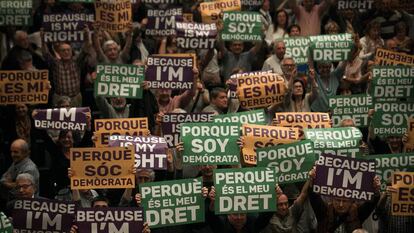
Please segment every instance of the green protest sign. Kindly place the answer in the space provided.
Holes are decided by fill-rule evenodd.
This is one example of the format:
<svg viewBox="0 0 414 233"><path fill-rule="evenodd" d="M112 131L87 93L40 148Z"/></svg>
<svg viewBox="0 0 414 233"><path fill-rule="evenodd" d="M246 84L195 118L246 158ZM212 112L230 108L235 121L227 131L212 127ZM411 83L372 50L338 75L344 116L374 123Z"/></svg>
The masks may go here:
<svg viewBox="0 0 414 233"><path fill-rule="evenodd" d="M216 169L213 171L215 192L215 214L241 213L258 212L267 212L276 210L276 205L275 186L277 181L274 169L270 168L259 167L253 168L223 169Z"/></svg>
<svg viewBox="0 0 414 233"><path fill-rule="evenodd" d="M401 136L407 131L408 121L409 118L414 117L414 102L397 102L390 103L392 102L376 103L374 108L375 112L373 116L371 124L373 125L374 134L380 137L384 138L390 136Z"/></svg>
<svg viewBox="0 0 414 233"><path fill-rule="evenodd" d="M332 119L334 127L339 127L343 119L352 119L356 127L368 127L368 111L373 108L373 99L370 95L360 94L359 95L333 96L329 97L329 108L333 111Z"/></svg>
<svg viewBox="0 0 414 233"><path fill-rule="evenodd" d="M181 139L184 144L183 161L184 164L201 165L215 164L216 165L225 165L240 164L240 150L237 142L239 135L240 125L235 123L183 123L181 126Z"/></svg>
<svg viewBox="0 0 414 233"><path fill-rule="evenodd" d="M195 179L186 179L158 182L144 183L139 185L139 191L142 196L142 206L145 211L145 220L151 228L156 228L175 225L179 225L200 222L204 222L204 199L202 196L202 177Z"/></svg>
<svg viewBox="0 0 414 233"><path fill-rule="evenodd" d="M285 57L290 57L294 59L296 65L303 64L307 64L308 62L308 50L310 42L310 39L307 37L292 37L288 38L284 38L283 40L285 44L286 50Z"/></svg>
<svg viewBox="0 0 414 233"><path fill-rule="evenodd" d="M308 173L312 168L316 159L314 152L313 146L313 142L309 140L305 140L294 143L281 145L272 147L258 148L256 149L257 157L257 166L262 167L274 167L276 172L277 178L279 184L301 182L306 181L308 177Z"/></svg>
<svg viewBox="0 0 414 233"><path fill-rule="evenodd" d="M0 3L0 26L32 26L32 18L33 0L2 0Z"/></svg>
<svg viewBox="0 0 414 233"><path fill-rule="evenodd" d="M314 148L315 152L318 156L322 154L330 154L342 156L350 157L354 158L361 155L360 150L360 142L363 136L361 132L358 128L354 127L344 127L340 128L331 128L309 129L304 129L306 139L311 139L314 143Z"/></svg>
<svg viewBox="0 0 414 233"><path fill-rule="evenodd" d="M0 212L0 233L12 233L13 231L13 227L10 221L7 217L3 212Z"/></svg>
<svg viewBox="0 0 414 233"><path fill-rule="evenodd" d="M403 100L404 101L408 98L414 98L414 67L402 66L375 66L373 69L373 78L370 89L372 97L374 98L376 103L383 102L394 102Z"/></svg>
<svg viewBox="0 0 414 233"><path fill-rule="evenodd" d="M362 158L369 159L374 159L376 163L376 174L380 177L382 186L380 187L385 191L386 183L394 171L405 171L409 172L414 171L414 153L402 153L400 154L390 154L372 155L366 156Z"/></svg>
<svg viewBox="0 0 414 233"><path fill-rule="evenodd" d="M143 89L141 85L144 79L144 66L129 65L119 64L99 64L97 67L97 75L94 88L95 96L116 97L134 98L138 99L142 98Z"/></svg>
<svg viewBox="0 0 414 233"><path fill-rule="evenodd" d="M259 12L248 12L232 11L223 13L223 19L224 27L221 33L221 39L225 41L262 41L262 23Z"/></svg>
<svg viewBox="0 0 414 233"><path fill-rule="evenodd" d="M214 122L233 123L247 124L251 124L266 125L267 123L266 115L263 108L259 110L254 110L245 112L241 112L226 114L221 114L213 116L213 118Z"/></svg>
<svg viewBox="0 0 414 233"><path fill-rule="evenodd" d="M351 34L334 34L332 35L328 35L310 36L311 43L310 44L310 52L311 56L314 61L330 62L335 61L344 61L349 59L351 54L352 47L354 46L353 40Z"/></svg>

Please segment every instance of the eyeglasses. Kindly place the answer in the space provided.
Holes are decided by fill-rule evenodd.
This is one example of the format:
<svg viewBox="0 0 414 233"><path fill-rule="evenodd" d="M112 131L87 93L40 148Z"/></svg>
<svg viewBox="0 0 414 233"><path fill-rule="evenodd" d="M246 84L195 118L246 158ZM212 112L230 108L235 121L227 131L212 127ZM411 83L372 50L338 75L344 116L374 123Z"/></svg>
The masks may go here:
<svg viewBox="0 0 414 233"><path fill-rule="evenodd" d="M24 184L22 185L18 185L14 188L17 190L24 189L25 190L32 186L34 184Z"/></svg>

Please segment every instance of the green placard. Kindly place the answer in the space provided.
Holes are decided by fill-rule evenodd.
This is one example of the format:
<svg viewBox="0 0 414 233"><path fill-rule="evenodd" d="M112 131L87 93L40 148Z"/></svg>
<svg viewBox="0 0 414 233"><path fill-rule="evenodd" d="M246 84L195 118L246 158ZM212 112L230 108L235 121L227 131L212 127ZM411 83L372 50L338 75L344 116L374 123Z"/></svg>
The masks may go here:
<svg viewBox="0 0 414 233"><path fill-rule="evenodd" d="M221 114L213 116L214 123L215 122L222 123L234 123L247 124L251 124L266 125L267 123L266 115L263 108L259 110L254 110L245 112L241 112L226 114Z"/></svg>
<svg viewBox="0 0 414 233"><path fill-rule="evenodd" d="M310 129L304 129L306 139L311 139L314 143L314 150L317 155L318 156L322 154L332 154L341 156L345 156L354 158L361 155L360 150L360 142L363 136L361 132L358 128L352 127L344 127L340 128L332 128Z"/></svg>
<svg viewBox="0 0 414 233"><path fill-rule="evenodd" d="M0 233L12 233L13 231L13 227L10 221L7 217L3 212L0 212Z"/></svg>
<svg viewBox="0 0 414 233"><path fill-rule="evenodd" d="M277 178L279 184L301 182L306 181L308 177L308 173L312 168L316 159L313 147L313 142L309 140L300 141L300 142L270 147L260 148L256 149L257 157L257 166L262 167L274 167L276 172Z"/></svg>
<svg viewBox="0 0 414 233"><path fill-rule="evenodd" d="M356 127L367 127L369 124L368 119L368 113L369 109L373 108L373 99L370 95L361 94L357 95L335 96L329 97L329 107L332 111L333 115L332 114L333 127L339 127L342 120L347 119L352 119Z"/></svg>
<svg viewBox="0 0 414 233"><path fill-rule="evenodd" d="M414 117L414 102L391 102L375 103L375 112L372 119L371 123L374 131L374 135L384 138L390 136L402 136L406 131L407 133L408 120L410 117Z"/></svg>
<svg viewBox="0 0 414 233"><path fill-rule="evenodd" d="M275 187L277 181L274 169L272 168L256 167L258 168L250 168L226 169L215 169L213 174L214 178L215 194L215 213L217 214L240 213L276 211L277 203L276 204Z"/></svg>
<svg viewBox="0 0 414 233"><path fill-rule="evenodd" d="M381 188L385 191L386 183L389 178L394 171L405 171L410 172L414 171L414 153L403 153L399 154L390 154L372 155L366 156L362 158L369 159L374 159L376 163L376 174L380 177L381 181Z"/></svg>
<svg viewBox="0 0 414 233"><path fill-rule="evenodd" d="M354 46L353 40L351 34L335 34L331 35L310 36L311 41L309 50L312 58L315 61L327 62L338 61L344 61L349 59L351 54L352 47Z"/></svg>
<svg viewBox="0 0 414 233"><path fill-rule="evenodd" d="M240 163L240 150L237 141L239 137L240 124L234 123L182 123L181 128L181 139L184 144L183 160L183 164L202 165L235 165Z"/></svg>
<svg viewBox="0 0 414 233"><path fill-rule="evenodd" d="M303 64L307 64L308 62L308 50L310 42L310 41L309 37L292 37L288 38L284 38L283 40L285 44L286 50L285 57L290 57L294 59L296 65Z"/></svg>
<svg viewBox="0 0 414 233"><path fill-rule="evenodd" d="M204 222L205 205L204 199L202 196L202 177L195 179L186 179L158 182L144 183L139 185L139 189L142 199L142 206L145 211L145 221L149 223L150 228L156 228L168 226L188 224L199 222Z"/></svg>
<svg viewBox="0 0 414 233"><path fill-rule="evenodd" d="M389 102L404 101L410 98L414 98L414 67L398 66L375 66L373 69L373 78L370 89L372 95L376 103L383 102Z"/></svg>
<svg viewBox="0 0 414 233"><path fill-rule="evenodd" d="M32 26L32 18L33 0L0 0L0 26Z"/></svg>
<svg viewBox="0 0 414 233"><path fill-rule="evenodd" d="M236 11L229 11L223 13L223 20L224 26L220 36L222 40L227 41L262 41L262 23L259 12L250 12L242 11L244 12Z"/></svg>
<svg viewBox="0 0 414 233"><path fill-rule="evenodd" d="M140 99L142 98L143 89L141 85L144 79L144 66L129 65L109 64L99 64L97 67L97 75L94 88L95 92L95 96L116 97L120 97Z"/></svg>

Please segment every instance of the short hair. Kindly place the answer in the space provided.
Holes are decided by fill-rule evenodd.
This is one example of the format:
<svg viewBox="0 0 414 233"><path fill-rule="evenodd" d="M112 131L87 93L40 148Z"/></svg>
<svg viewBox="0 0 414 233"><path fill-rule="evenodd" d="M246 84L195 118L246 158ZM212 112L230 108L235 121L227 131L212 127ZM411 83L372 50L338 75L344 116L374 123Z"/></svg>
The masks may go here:
<svg viewBox="0 0 414 233"><path fill-rule="evenodd" d="M71 98L67 96L59 96L59 97L56 103L56 106L59 107L65 102L67 102L71 103Z"/></svg>
<svg viewBox="0 0 414 233"><path fill-rule="evenodd" d="M23 152L27 154L30 152L30 148L28 143L23 139L20 138L15 140L12 143L12 144L16 142L16 141L20 141L22 142L20 146L20 148L22 151Z"/></svg>
<svg viewBox="0 0 414 233"><path fill-rule="evenodd" d="M29 173L22 173L18 175L17 174L16 181L20 179L28 180L30 181L32 185L36 185L35 180L35 178Z"/></svg>
<svg viewBox="0 0 414 233"><path fill-rule="evenodd" d="M210 95L211 99L216 99L220 93L227 93L227 92L224 88L220 87L216 87L214 88L210 91Z"/></svg>
<svg viewBox="0 0 414 233"><path fill-rule="evenodd" d="M104 201L105 202L109 205L110 203L108 198L104 196L96 196L98 197L94 197L91 201L91 206L93 207L95 203L96 202L100 201Z"/></svg>
<svg viewBox="0 0 414 233"><path fill-rule="evenodd" d="M329 20L325 25L324 27L325 33L330 29L332 28L336 28L339 32L340 31L340 27L339 26L335 21L331 20Z"/></svg>
<svg viewBox="0 0 414 233"><path fill-rule="evenodd" d="M281 64L283 65L286 60L292 60L295 65L296 65L295 61L292 57L288 57L286 56L282 59Z"/></svg>
<svg viewBox="0 0 414 233"><path fill-rule="evenodd" d="M17 30L14 35L13 39L15 40L13 41L16 41L18 37L22 35L26 35L27 37L27 32L21 30Z"/></svg>
<svg viewBox="0 0 414 233"><path fill-rule="evenodd" d="M118 50L119 50L119 46L117 42L113 40L107 40L109 41L105 41L103 45L103 51L105 52L107 50L109 46L114 44L116 45Z"/></svg>
<svg viewBox="0 0 414 233"><path fill-rule="evenodd" d="M300 33L301 31L301 27L297 24L291 24L293 25L289 26L287 30L289 34L290 34L293 28L297 28L299 31Z"/></svg>
<svg viewBox="0 0 414 233"><path fill-rule="evenodd" d="M147 169L143 168L141 169L137 169L136 173L138 176L138 173L143 172L147 172L149 173L149 177L151 181L154 181L155 177L155 173L153 169Z"/></svg>
<svg viewBox="0 0 414 233"><path fill-rule="evenodd" d="M18 53L17 58L17 59L20 64L24 62L32 61L33 58L30 52L23 50L22 51Z"/></svg>

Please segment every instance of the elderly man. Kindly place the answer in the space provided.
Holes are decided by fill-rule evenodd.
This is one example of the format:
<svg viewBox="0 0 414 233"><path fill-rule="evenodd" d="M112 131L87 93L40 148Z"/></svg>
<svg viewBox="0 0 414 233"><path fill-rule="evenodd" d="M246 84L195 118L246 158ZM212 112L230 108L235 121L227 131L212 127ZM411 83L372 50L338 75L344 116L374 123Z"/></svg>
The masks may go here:
<svg viewBox="0 0 414 233"><path fill-rule="evenodd" d="M37 167L29 157L30 153L29 146L25 140L21 139L16 139L11 145L11 155L13 163L9 168L2 176L0 182L2 186L6 188L7 191L10 191L18 187L17 178L19 174L26 173L30 174L33 178L35 187L38 187L39 183L39 172Z"/></svg>
<svg viewBox="0 0 414 233"><path fill-rule="evenodd" d="M3 70L20 70L18 59L21 55L22 52L28 52L32 55L33 61L33 65L38 69L46 69L47 67L42 58L34 52L30 46L30 44L27 33L24 31L16 31L16 32L13 39L14 39L14 44L13 48L9 51L7 55L4 59L1 68Z"/></svg>
<svg viewBox="0 0 414 233"><path fill-rule="evenodd" d="M285 55L286 49L285 45L283 41L284 40L277 40L274 47L274 54L267 59L266 60L263 65L262 70L265 71L271 70L275 73L282 75L283 73L281 65L281 61L282 61Z"/></svg>

